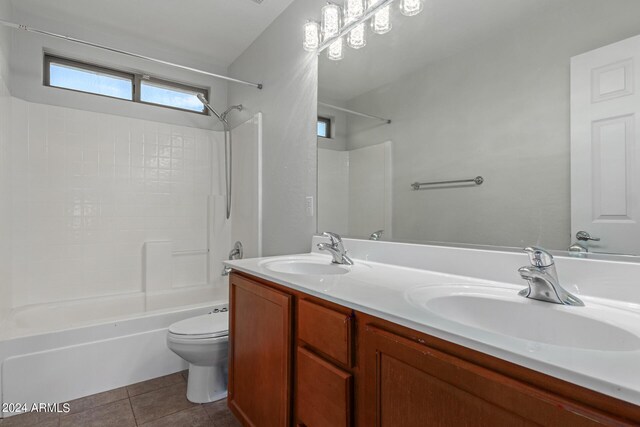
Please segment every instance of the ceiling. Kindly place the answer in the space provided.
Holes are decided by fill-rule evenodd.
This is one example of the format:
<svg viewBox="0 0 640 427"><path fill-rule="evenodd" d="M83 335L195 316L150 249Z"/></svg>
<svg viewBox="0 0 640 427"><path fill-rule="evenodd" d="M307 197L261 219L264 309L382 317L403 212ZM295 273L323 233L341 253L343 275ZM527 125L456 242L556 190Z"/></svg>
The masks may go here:
<svg viewBox="0 0 640 427"><path fill-rule="evenodd" d="M34 15L58 22L81 23L86 27L94 28L98 32L117 34L124 38L143 39L150 43L156 44L164 49L181 52L191 56L202 57L208 62L227 67L258 37L293 0L265 0L260 4L253 0L49 0L12 0L14 14L18 16Z"/></svg>
<svg viewBox="0 0 640 427"><path fill-rule="evenodd" d="M553 6L559 0L425 0L425 10L419 15L412 17L404 17L399 12L395 1L392 6L392 30L384 35L378 35L368 32L367 46L357 51L345 46L344 59L340 61L330 61L322 54L319 63L319 97L330 102L349 100L370 90L391 82L404 75L459 52L504 33L510 27L526 21L542 9Z"/></svg>

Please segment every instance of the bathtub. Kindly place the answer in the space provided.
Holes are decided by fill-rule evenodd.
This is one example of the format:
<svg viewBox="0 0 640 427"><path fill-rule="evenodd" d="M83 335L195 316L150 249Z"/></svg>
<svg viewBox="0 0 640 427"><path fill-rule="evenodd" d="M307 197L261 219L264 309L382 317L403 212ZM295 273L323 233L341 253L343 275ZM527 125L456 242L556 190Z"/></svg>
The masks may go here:
<svg viewBox="0 0 640 427"><path fill-rule="evenodd" d="M228 286L225 280L211 285L191 287L150 294L142 292L56 303L28 306L12 310L0 324L0 400L2 404L60 403L186 369L189 365L166 348L166 333L169 325L177 321L209 312L214 309L228 306ZM13 415L0 410L0 418Z"/></svg>

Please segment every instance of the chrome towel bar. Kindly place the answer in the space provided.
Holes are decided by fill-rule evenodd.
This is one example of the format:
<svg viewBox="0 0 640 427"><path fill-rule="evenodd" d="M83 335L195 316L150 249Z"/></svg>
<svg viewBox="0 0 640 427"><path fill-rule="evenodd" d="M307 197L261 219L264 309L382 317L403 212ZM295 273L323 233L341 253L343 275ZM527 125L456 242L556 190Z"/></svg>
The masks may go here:
<svg viewBox="0 0 640 427"><path fill-rule="evenodd" d="M484 178L482 176L478 176L472 179L454 180L447 181L431 182L420 183L418 182L411 184L412 190L420 190L422 186L444 185L449 184L475 183L476 185L480 185L484 182Z"/></svg>

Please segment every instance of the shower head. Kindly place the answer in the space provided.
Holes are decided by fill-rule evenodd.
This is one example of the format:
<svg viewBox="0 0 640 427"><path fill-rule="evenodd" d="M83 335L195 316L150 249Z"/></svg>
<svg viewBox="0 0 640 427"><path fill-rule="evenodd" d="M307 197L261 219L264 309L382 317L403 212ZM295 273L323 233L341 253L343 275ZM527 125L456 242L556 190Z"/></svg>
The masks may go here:
<svg viewBox="0 0 640 427"><path fill-rule="evenodd" d="M242 111L243 109L243 105L241 104L237 105L231 106L220 116L223 118L221 119L226 121L226 118L229 113L230 112L235 109L235 110Z"/></svg>
<svg viewBox="0 0 640 427"><path fill-rule="evenodd" d="M223 117L215 111L208 101L202 93L199 93L196 95L199 101L212 113L221 121L225 121Z"/></svg>

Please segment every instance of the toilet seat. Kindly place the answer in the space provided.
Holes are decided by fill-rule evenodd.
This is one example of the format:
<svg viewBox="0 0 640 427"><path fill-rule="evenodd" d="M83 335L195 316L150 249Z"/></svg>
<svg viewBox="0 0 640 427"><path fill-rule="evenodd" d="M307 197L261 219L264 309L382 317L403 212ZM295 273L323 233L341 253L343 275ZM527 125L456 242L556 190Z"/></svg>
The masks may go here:
<svg viewBox="0 0 640 427"><path fill-rule="evenodd" d="M212 312L207 314L191 318L174 323L169 328L169 335L177 339L184 340L190 340L207 339L228 336L228 312L220 312L216 313Z"/></svg>

